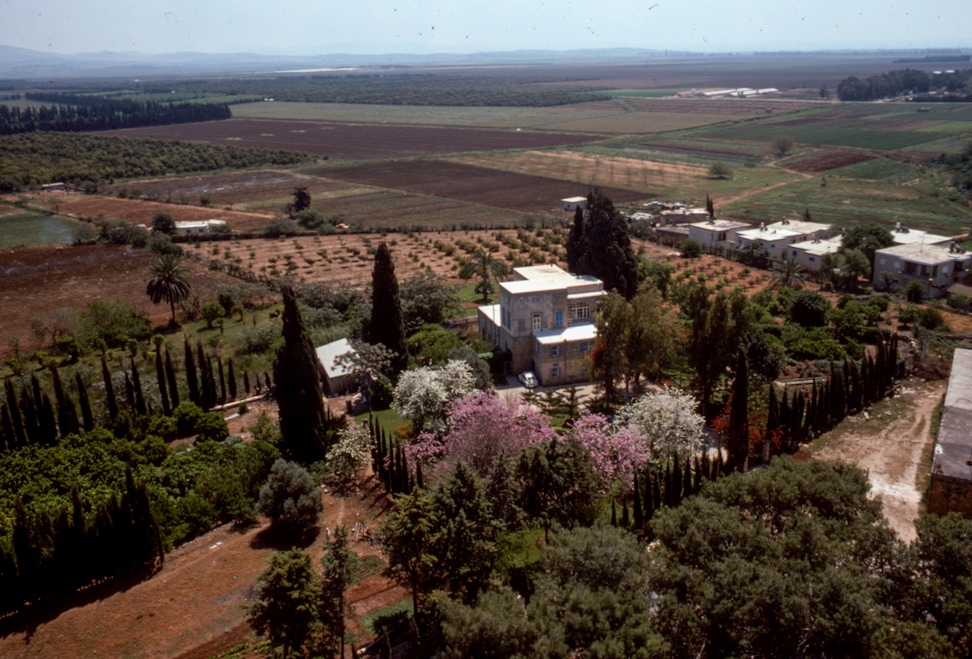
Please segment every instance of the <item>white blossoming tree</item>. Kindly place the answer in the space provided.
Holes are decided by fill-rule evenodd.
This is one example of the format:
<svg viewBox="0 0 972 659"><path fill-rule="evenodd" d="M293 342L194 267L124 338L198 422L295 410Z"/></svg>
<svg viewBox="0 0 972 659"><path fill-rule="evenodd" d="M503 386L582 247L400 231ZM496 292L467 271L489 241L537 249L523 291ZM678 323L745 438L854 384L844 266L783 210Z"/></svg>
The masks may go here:
<svg viewBox="0 0 972 659"><path fill-rule="evenodd" d="M676 452L681 458L686 458L702 450L705 445L703 430L704 421L702 416L696 412L699 403L691 395L676 389L666 388L661 391L651 392L637 399L620 411L616 417L615 424L620 427L629 429L639 435L645 441L652 462Z"/></svg>
<svg viewBox="0 0 972 659"><path fill-rule="evenodd" d="M424 367L407 371L401 374L394 395L394 405L400 416L411 422L417 431L426 430L441 430L444 424L449 403L464 397L474 391L475 379L471 368L465 361L451 360L440 368L435 369Z"/></svg>
<svg viewBox="0 0 972 659"><path fill-rule="evenodd" d="M345 483L352 479L368 458L371 450L371 438L367 429L360 423L352 421L337 432L337 440L329 449L326 454L326 460L330 475L339 483Z"/></svg>

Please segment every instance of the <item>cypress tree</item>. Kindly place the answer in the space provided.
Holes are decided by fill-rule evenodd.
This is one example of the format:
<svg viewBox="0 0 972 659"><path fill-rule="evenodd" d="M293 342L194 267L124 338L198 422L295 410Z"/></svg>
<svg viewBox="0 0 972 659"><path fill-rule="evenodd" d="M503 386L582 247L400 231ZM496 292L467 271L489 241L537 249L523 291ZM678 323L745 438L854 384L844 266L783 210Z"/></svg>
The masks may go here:
<svg viewBox="0 0 972 659"><path fill-rule="evenodd" d="M634 481L633 484L633 520L635 528L638 532L642 532L644 525L644 518L642 506L642 494L639 488L639 483L637 471L635 469L633 476Z"/></svg>
<svg viewBox="0 0 972 659"><path fill-rule="evenodd" d="M101 359L102 367L102 373L105 389L105 403L111 420L115 420L118 414L118 407L110 373L105 356L103 354Z"/></svg>
<svg viewBox="0 0 972 659"><path fill-rule="evenodd" d="M372 312L368 335L370 343L383 345L393 353L391 368L393 381L406 368L408 355L405 340L405 332L398 283L393 262L387 244L382 241L375 253L372 280Z"/></svg>
<svg viewBox="0 0 972 659"><path fill-rule="evenodd" d="M39 416L38 403L33 396L28 388L24 387L21 392L20 400L25 432L27 437L27 441L35 444L40 443Z"/></svg>
<svg viewBox="0 0 972 659"><path fill-rule="evenodd" d="M630 528L630 523L628 507L626 498L622 496L622 513L620 521L621 526L626 529Z"/></svg>
<svg viewBox="0 0 972 659"><path fill-rule="evenodd" d="M0 450L4 451L11 450L16 447L14 432L11 418L7 407L5 403L0 403Z"/></svg>
<svg viewBox="0 0 972 659"><path fill-rule="evenodd" d="M135 359L133 354L130 359L132 374L132 382L135 398L135 408L138 412L138 413L143 415L147 414L147 409L140 380L140 376Z"/></svg>
<svg viewBox="0 0 972 659"><path fill-rule="evenodd" d="M184 340L184 349L186 369L186 378L188 394L190 401L202 407L202 400L200 394L198 378L192 349L189 342L188 335Z"/></svg>
<svg viewBox="0 0 972 659"><path fill-rule="evenodd" d="M251 388L249 378L248 371L243 371L243 378L244 390L248 398L249 397Z"/></svg>
<svg viewBox="0 0 972 659"><path fill-rule="evenodd" d="M652 480L652 496L653 510L657 510L663 505L663 499L661 489L661 480L659 474L655 474Z"/></svg>
<svg viewBox="0 0 972 659"><path fill-rule="evenodd" d="M643 504L645 519L645 523L650 522L657 506L654 494L652 473L649 468L645 473L644 500Z"/></svg>
<svg viewBox="0 0 972 659"><path fill-rule="evenodd" d="M611 515L610 524L615 527L618 526L617 514L616 511L615 499L612 495L611 500Z"/></svg>
<svg viewBox="0 0 972 659"><path fill-rule="evenodd" d="M749 437L748 410L748 366L744 351L740 350L737 356L736 371L732 386L730 410L730 431L729 446L730 460L741 467L744 463L749 451L748 442Z"/></svg>
<svg viewBox="0 0 972 659"><path fill-rule="evenodd" d="M79 397L79 402L81 409L83 430L89 433L94 427L94 422L87 390L84 382L79 371L75 371L75 379Z"/></svg>
<svg viewBox="0 0 972 659"><path fill-rule="evenodd" d="M217 364L220 396L219 401L220 404L225 404L227 401L227 391L222 360L217 356Z"/></svg>
<svg viewBox="0 0 972 659"><path fill-rule="evenodd" d="M229 396L230 396L230 400L235 401L238 393L234 365L232 358L230 358L227 365L228 371L227 375Z"/></svg>
<svg viewBox="0 0 972 659"><path fill-rule="evenodd" d="M155 366L157 379L163 414L166 416L171 416L171 408L168 396L168 385L161 355L161 344L159 343L156 348L155 355Z"/></svg>
<svg viewBox="0 0 972 659"><path fill-rule="evenodd" d="M274 366L274 377L277 382L276 399L278 403L280 428L285 450L299 462L309 463L324 457L327 425L321 385L322 369L309 335L303 321L294 291L288 284L282 290L284 305L282 330L284 341L278 350Z"/></svg>
<svg viewBox="0 0 972 659"><path fill-rule="evenodd" d="M165 352L165 372L167 383L167 392L169 396L171 409L178 407L180 403L175 370L173 366L170 354L167 346Z"/></svg>
<svg viewBox="0 0 972 659"><path fill-rule="evenodd" d="M692 475L691 462L686 460L683 471L683 482L682 486L683 498L686 498L694 494Z"/></svg>
<svg viewBox="0 0 972 659"><path fill-rule="evenodd" d="M6 396L7 406L13 430L13 436L17 446L23 446L28 442L27 438L20 407L11 379L7 378L4 383Z"/></svg>
<svg viewBox="0 0 972 659"><path fill-rule="evenodd" d="M124 379L126 402L130 410L136 410L136 405L134 387L131 380L130 374L126 371L124 374Z"/></svg>

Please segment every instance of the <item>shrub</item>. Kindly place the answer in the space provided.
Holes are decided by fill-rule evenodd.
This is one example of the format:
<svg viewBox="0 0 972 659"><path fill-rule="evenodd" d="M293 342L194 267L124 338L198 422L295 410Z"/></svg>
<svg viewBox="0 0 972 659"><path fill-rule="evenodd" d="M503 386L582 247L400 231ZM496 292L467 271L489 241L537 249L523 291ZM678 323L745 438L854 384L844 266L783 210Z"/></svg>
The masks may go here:
<svg viewBox="0 0 972 659"><path fill-rule="evenodd" d="M790 301L788 312L790 320L804 327L819 327L827 324L827 315L831 308L828 300L818 292L805 289L795 293Z"/></svg>
<svg viewBox="0 0 972 659"><path fill-rule="evenodd" d="M906 299L913 304L920 304L924 298L926 289L923 282L916 280L912 280L908 284L905 290Z"/></svg>
<svg viewBox="0 0 972 659"><path fill-rule="evenodd" d="M187 437L196 433L196 429L203 412L199 406L190 402L183 402L173 410L172 416L175 421L179 437Z"/></svg>
<svg viewBox="0 0 972 659"><path fill-rule="evenodd" d="M703 253L703 245L699 242L692 239L688 239L683 242L680 248L680 251L683 257L688 258L697 258Z"/></svg>
<svg viewBox="0 0 972 659"><path fill-rule="evenodd" d="M323 508L318 487L309 473L298 464L279 459L273 464L268 480L260 490L258 506L258 511L271 519L273 526L288 534L298 535L316 523Z"/></svg>
<svg viewBox="0 0 972 659"><path fill-rule="evenodd" d="M197 441L221 441L227 438L229 434L228 429L228 424L219 413L209 412L201 415L197 421L195 430L197 434Z"/></svg>

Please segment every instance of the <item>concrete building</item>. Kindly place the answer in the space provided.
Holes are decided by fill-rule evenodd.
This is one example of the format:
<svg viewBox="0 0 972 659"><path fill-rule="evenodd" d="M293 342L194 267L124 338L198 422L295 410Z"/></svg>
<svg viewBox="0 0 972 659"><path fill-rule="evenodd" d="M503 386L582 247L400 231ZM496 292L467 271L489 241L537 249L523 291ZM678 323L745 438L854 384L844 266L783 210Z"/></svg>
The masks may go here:
<svg viewBox="0 0 972 659"><path fill-rule="evenodd" d="M937 245L943 245L947 246L953 241L950 237L933 234L920 230L915 230L902 226L899 221L891 232L895 245L912 244Z"/></svg>
<svg viewBox="0 0 972 659"><path fill-rule="evenodd" d="M347 393L357 385L357 375L347 365L335 363L336 358L341 355L355 352L349 341L345 338L316 348L316 353L325 374L325 384L329 393Z"/></svg>
<svg viewBox="0 0 972 659"><path fill-rule="evenodd" d="M502 349L511 351L511 372L534 371L539 382L545 385L589 380L586 359L596 335L594 323L596 303L604 293L603 282L593 277L572 275L554 265L514 268L514 280L500 283L500 304L479 307L478 313L479 337Z"/></svg>
<svg viewBox="0 0 972 659"><path fill-rule="evenodd" d="M815 240L822 240L830 237L831 229L830 225L798 220L784 220L768 225L761 224L760 227L738 231L736 245L738 249L745 249L752 244L760 245L766 249L771 260L780 261L789 254L789 247L797 243Z"/></svg>
<svg viewBox="0 0 972 659"><path fill-rule="evenodd" d="M699 242L707 249L718 247L726 247L735 243L738 232L752 226L748 223L732 220L724 220L719 219L689 224L688 238Z"/></svg>
<svg viewBox="0 0 972 659"><path fill-rule="evenodd" d="M569 198L565 198L560 200L562 210L567 211L575 211L577 208L586 209L587 205L587 197L571 197Z"/></svg>
<svg viewBox="0 0 972 659"><path fill-rule="evenodd" d="M789 246L788 256L794 259L808 271L820 272L823 261L823 257L828 254L836 253L842 245L842 235L827 239L817 239L795 243Z"/></svg>
<svg viewBox="0 0 972 659"><path fill-rule="evenodd" d="M956 349L954 355L933 461L928 503L929 512L942 515L952 511L958 512L972 519L972 360L972 350Z"/></svg>
<svg viewBox="0 0 972 659"><path fill-rule="evenodd" d="M876 250L872 279L876 285L882 286L888 278L891 285L905 288L913 279L922 282L926 288L926 296L932 298L943 297L950 286L955 283L968 283L971 254L953 245L946 246L910 243Z"/></svg>
<svg viewBox="0 0 972 659"><path fill-rule="evenodd" d="M221 220L212 219L201 221L179 221L175 223L176 236L197 235L224 232L227 230L226 222Z"/></svg>

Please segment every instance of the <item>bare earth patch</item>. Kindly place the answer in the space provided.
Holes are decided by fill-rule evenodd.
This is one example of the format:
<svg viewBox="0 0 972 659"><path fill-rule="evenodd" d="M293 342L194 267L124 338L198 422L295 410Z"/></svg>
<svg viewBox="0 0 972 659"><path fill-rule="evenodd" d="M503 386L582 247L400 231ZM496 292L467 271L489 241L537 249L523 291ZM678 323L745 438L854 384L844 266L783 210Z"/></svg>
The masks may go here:
<svg viewBox="0 0 972 659"><path fill-rule="evenodd" d="M942 401L948 380L922 381L909 380L900 384L898 393L894 398L883 401L863 413L847 418L833 430L823 435L797 454L797 459L839 460L855 464L867 471L873 495L881 497L885 516L902 541L912 542L916 537L914 523L921 512L924 493L917 488L922 476L918 469L931 468L927 457L933 449L935 439L931 434L932 419L935 408Z"/></svg>

